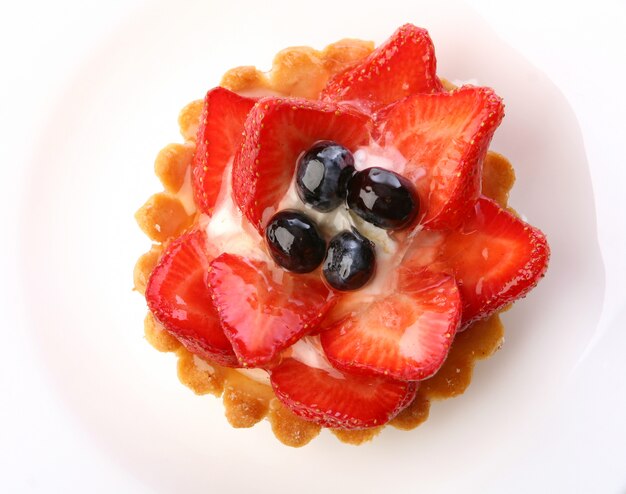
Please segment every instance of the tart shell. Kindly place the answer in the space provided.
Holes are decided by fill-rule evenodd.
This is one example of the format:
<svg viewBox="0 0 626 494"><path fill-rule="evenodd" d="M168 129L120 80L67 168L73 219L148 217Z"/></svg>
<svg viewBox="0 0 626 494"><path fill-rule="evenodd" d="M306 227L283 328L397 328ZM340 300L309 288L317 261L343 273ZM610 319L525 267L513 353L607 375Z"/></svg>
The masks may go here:
<svg viewBox="0 0 626 494"><path fill-rule="evenodd" d="M180 381L198 395L211 394L222 398L228 422L235 428L251 427L267 417L276 437L284 444L294 447L304 446L320 433L321 426L297 417L276 398L270 386L250 378L234 369L226 368L191 354L148 312L144 322L145 339L158 351L174 353L178 359L177 369ZM148 279L167 243L181 234L196 221L196 213L188 201L190 169L203 101L196 100L184 107L180 113L178 121L184 143L169 144L156 156L155 171L165 189L151 196L135 215L140 227L154 243L148 252L139 257L134 270L134 289L143 295ZM254 67L247 66L231 69L223 76L220 86L242 94L275 94L316 99L329 78L357 63L374 49L373 42L345 39L329 45L321 51L308 47L287 48L276 55L270 72L264 73ZM456 396L463 393L470 384L475 363L492 355L503 343L504 329L498 313L474 323L466 330L457 334L445 363L433 377L423 381L413 402L387 425L403 430L414 429L428 418L431 402ZM482 193L498 202L503 207L507 207L508 194L515 180L513 168L506 158L490 150L483 164ZM369 441L385 427L362 430L330 430L341 442L356 445ZM455 87L447 81L441 80L447 90Z"/></svg>

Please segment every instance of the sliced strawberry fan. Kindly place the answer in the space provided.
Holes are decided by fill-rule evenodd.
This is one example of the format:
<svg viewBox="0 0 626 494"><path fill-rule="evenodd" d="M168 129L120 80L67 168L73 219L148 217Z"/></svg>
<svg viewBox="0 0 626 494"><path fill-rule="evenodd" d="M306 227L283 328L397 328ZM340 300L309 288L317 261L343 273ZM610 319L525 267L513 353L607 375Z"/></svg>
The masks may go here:
<svg viewBox="0 0 626 494"><path fill-rule="evenodd" d="M317 326L333 303L331 293L318 276L304 276L282 271L277 278L273 273L277 268L267 263L225 253L212 261L209 270L209 282L214 305L218 312L223 330L230 342L241 363L245 366L261 366L269 364L278 354Z"/></svg>
<svg viewBox="0 0 626 494"><path fill-rule="evenodd" d="M390 277L391 283L384 295L368 301L358 292L347 295L351 300L339 305L338 309L347 312L339 321L327 328L323 328L320 337L324 352L334 366L347 372L375 376L386 376L405 381L417 381L430 377L439 369L446 357L461 319L461 302L458 288L453 277L445 274L430 272L426 269L403 265L399 267L397 275Z"/></svg>
<svg viewBox="0 0 626 494"><path fill-rule="evenodd" d="M229 341L222 330L218 316L212 302L208 284L208 270L211 259L211 247L203 230L197 230L183 235L170 243L149 278L145 294L148 306L159 322L191 352L225 366L238 366L238 360Z"/></svg>
<svg viewBox="0 0 626 494"><path fill-rule="evenodd" d="M192 176L195 201L200 211L211 216L221 189L224 171L240 144L242 129L247 116L255 103L255 99L243 97L220 86L209 91L205 98L196 141L197 145L192 166Z"/></svg>
<svg viewBox="0 0 626 494"><path fill-rule="evenodd" d="M340 107L335 104L310 101L301 99L265 98L260 101L248 115L243 132L244 136L235 158L232 177L234 197L238 206L251 223L262 233L269 216L276 211L278 204L287 191L294 173L298 156L317 141L326 140L340 142L350 150L369 143L372 122L369 117L354 110Z"/></svg>
<svg viewBox="0 0 626 494"><path fill-rule="evenodd" d="M460 229L447 232L440 253L439 262L447 266L446 270L454 276L458 284L463 304L463 326L465 327L475 320L482 319L503 308L511 302L524 296L534 287L544 275L548 264L550 252L546 238L543 233L502 208L492 200L482 197L475 204L470 214Z"/></svg>
<svg viewBox="0 0 626 494"><path fill-rule="evenodd" d="M346 429L360 429L373 427L385 424L394 417L414 399L417 388L416 383L389 380L381 377L365 378L341 372L337 370L312 367L292 358L287 358L270 372L272 386L278 398L284 403L297 415L326 427Z"/></svg>
<svg viewBox="0 0 626 494"><path fill-rule="evenodd" d="M375 138L382 147L393 146L408 160L402 173L416 185L421 203L421 224L428 229L444 229L457 227L473 205L480 193L482 163L492 137L504 114L501 99L489 88L464 87L450 93L410 96L376 114L375 128L369 117L354 110L317 102L304 102L300 100L264 99L250 112L246 121L242 146L236 155L233 166L233 188L235 199L244 215L261 233L289 187L298 156L318 140L335 140L354 152Z"/></svg>
<svg viewBox="0 0 626 494"><path fill-rule="evenodd" d="M407 161L402 174L416 185L423 205L421 212L421 222L424 228L438 230L455 228L459 225L479 196L480 192L482 165L493 135L504 115L502 100L489 88L466 86L448 93L412 95L381 111L377 116L377 129L381 145L394 147L400 151Z"/></svg>
<svg viewBox="0 0 626 494"><path fill-rule="evenodd" d="M482 163L492 137L505 112L501 100L490 88L466 87L447 93L437 77L434 49L427 31L407 24L367 58L329 81L318 101L269 97L255 101L219 87L207 92L192 169L194 196L201 213L211 216L225 180L232 180L233 198L241 213L261 234L289 188L299 155L319 140L334 140L354 152L369 144L397 149L407 161L401 173L415 184L420 198L420 232L400 250L406 251L395 272L388 273L383 292L374 296L358 291L344 295L330 291L321 280L319 271L304 275L288 273L267 262L215 251L203 230L190 231L169 244L147 283L146 298L153 315L193 353L226 366L262 367L269 371L274 392L295 414L325 426L349 429L374 427L386 423L414 399L418 381L431 377L444 363L456 332L525 295L545 273L550 252L544 234L480 195ZM305 335L319 333L320 351L328 365L321 368L296 360L287 348ZM226 173L232 162L231 176Z"/></svg>
<svg viewBox="0 0 626 494"><path fill-rule="evenodd" d="M443 87L436 74L436 61L433 44L427 31L407 23L398 29L394 34L363 61L355 67L339 74L329 81L321 96L324 101L347 102L366 112L373 112L412 94L443 92Z"/></svg>

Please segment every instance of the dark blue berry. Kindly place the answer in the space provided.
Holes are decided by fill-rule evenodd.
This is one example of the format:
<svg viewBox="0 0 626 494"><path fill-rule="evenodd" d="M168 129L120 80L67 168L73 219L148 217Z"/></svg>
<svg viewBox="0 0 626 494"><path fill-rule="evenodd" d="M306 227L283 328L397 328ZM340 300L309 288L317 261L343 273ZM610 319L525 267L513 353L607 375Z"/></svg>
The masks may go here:
<svg viewBox="0 0 626 494"><path fill-rule="evenodd" d="M369 281L375 270L375 252L373 243L353 229L352 231L343 231L333 237L330 242L323 265L323 273L329 285L338 290L346 291L359 289Z"/></svg>
<svg viewBox="0 0 626 494"><path fill-rule="evenodd" d="M354 172L354 158L350 151L344 147L332 141L320 141L315 144L298 159L296 174L296 189L301 200L315 209L322 212L331 211L341 204L345 198L347 182Z"/></svg>
<svg viewBox="0 0 626 494"><path fill-rule="evenodd" d="M413 185L410 181L398 174L378 167L373 167L358 172L351 178L348 184L347 203L349 208L366 221L384 229L401 229L411 224L418 214L419 210L419 198Z"/></svg>
<svg viewBox="0 0 626 494"><path fill-rule="evenodd" d="M299 273L306 273L312 271L319 266L324 257L326 245L324 240L317 227L316 223L300 211L292 210L284 210L275 214L266 227L265 234L270 253L275 262L287 270Z"/></svg>

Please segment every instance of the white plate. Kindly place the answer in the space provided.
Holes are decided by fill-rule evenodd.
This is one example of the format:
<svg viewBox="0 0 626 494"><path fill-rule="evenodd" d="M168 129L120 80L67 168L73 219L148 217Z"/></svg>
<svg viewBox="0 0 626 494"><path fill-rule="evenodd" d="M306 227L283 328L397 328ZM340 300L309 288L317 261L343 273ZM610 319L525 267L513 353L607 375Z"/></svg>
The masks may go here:
<svg viewBox="0 0 626 494"><path fill-rule="evenodd" d="M89 433L89 444L101 451L127 473L146 488L160 492L321 492L330 488L350 492L390 491L418 486L422 492L499 492L520 474L519 464L537 470L541 465L531 458L553 412L572 398L572 380L598 325L603 302L604 270L597 239L592 185L577 119L563 96L545 75L499 39L482 19L466 8L388 6L359 17L347 6L319 4L302 20L297 7L229 4L216 9L197 1L179 9L173 1L144 6L86 58L36 143L25 207L21 210L22 244L20 271L28 297L40 310L30 312L27 326L37 349L36 358L49 378L53 391L68 407L67 415ZM179 139L176 124L178 109L218 83L221 73L232 66L248 64L268 69L275 51L295 43L321 47L344 36L382 41L404 21L428 27L435 42L440 73L453 80L472 79L495 88L506 102L507 114L491 147L511 158L518 176L510 204L547 233L553 255L548 275L534 292L503 317L507 330L506 345L491 359L478 365L471 388L461 397L432 405L430 420L410 433L387 429L371 443L358 448L344 445L326 433L298 451L276 442L266 422L248 430L233 430L225 420L220 399L195 396L177 381L173 356L158 354L141 337L145 302L131 290L133 263L150 245L134 223L132 214L159 185L152 173L152 160L161 146ZM546 483L562 485L554 475Z"/></svg>

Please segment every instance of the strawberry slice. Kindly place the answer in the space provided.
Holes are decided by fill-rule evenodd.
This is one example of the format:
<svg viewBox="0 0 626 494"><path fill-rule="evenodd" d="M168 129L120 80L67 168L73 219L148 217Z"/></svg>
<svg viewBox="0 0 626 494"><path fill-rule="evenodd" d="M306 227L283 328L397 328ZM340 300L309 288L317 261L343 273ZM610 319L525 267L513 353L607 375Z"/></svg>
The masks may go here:
<svg viewBox="0 0 626 494"><path fill-rule="evenodd" d="M196 142L197 146L192 165L192 181L195 201L200 211L210 215L215 205L221 187L224 170L234 155L241 142L244 123L247 115L255 103L255 99L243 97L222 87L216 87L208 92L205 98Z"/></svg>
<svg viewBox="0 0 626 494"><path fill-rule="evenodd" d="M365 298L357 292L347 296L349 300L343 300L334 312L343 311L346 315L320 334L321 344L329 360L336 367L350 373L388 376L401 380L422 380L434 374L443 363L447 355L461 318L461 303L458 289L453 278L447 274L430 272L424 268L401 265L399 269L395 288L382 296Z"/></svg>
<svg viewBox="0 0 626 494"><path fill-rule="evenodd" d="M460 230L449 232L446 237L441 250L441 260L449 266L449 270L456 277L463 303L463 325L485 317L526 294L535 286L545 273L549 259L550 251L544 234L497 205L494 201L481 196Z"/></svg>
<svg viewBox="0 0 626 494"><path fill-rule="evenodd" d="M293 358L287 358L281 364L270 371L271 384L277 397L297 415L326 427L346 429L360 429L383 425L393 418L414 399L417 387L415 383L389 380L381 377L363 377L343 373L329 366L322 368L311 367Z"/></svg>
<svg viewBox="0 0 626 494"><path fill-rule="evenodd" d="M274 268L263 262L248 259L226 253L216 258L210 265L209 281L214 302L219 314L223 329L240 361L246 366L259 366L271 362L281 350L289 346L316 327L331 305L332 301L331 294L318 276L298 275Z"/></svg>
<svg viewBox="0 0 626 494"><path fill-rule="evenodd" d="M233 191L235 200L242 212L262 234L265 224L287 191L294 172L298 156L316 142L322 140L331 140L339 143L352 151L358 146L369 142L372 123L369 117L347 108L341 108L337 105L299 99L264 98L256 105L249 114L245 124L245 134L242 147L236 155L233 167Z"/></svg>
<svg viewBox="0 0 626 494"><path fill-rule="evenodd" d="M213 305L208 285L208 269L211 257L208 253L210 249L206 235L201 229L183 235L170 243L150 276L145 293L147 304L157 320L192 353L226 366L237 366L238 362L230 343L222 331L217 313Z"/></svg>
<svg viewBox="0 0 626 494"><path fill-rule="evenodd" d="M444 90L436 74L436 61L433 44L427 31L407 23L398 29L389 39L357 66L339 74L329 81L321 96L323 100L338 101L347 101L366 111L374 111L412 94L440 92Z"/></svg>
<svg viewBox="0 0 626 494"><path fill-rule="evenodd" d="M427 229L455 228L479 197L482 163L492 137L504 115L504 108L501 100L491 89L467 86L449 93L426 95L413 95L382 111L378 116L379 123L378 130L383 145L396 147L408 161L402 174L416 184L422 205L421 221Z"/></svg>

